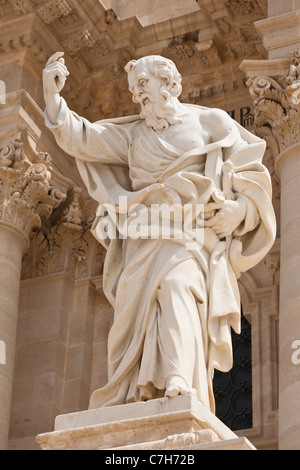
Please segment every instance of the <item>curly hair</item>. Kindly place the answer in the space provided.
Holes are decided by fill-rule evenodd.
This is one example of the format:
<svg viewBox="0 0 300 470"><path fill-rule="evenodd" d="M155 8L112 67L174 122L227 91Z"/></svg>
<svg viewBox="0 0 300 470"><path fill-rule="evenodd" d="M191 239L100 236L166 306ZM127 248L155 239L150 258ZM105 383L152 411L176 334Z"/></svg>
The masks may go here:
<svg viewBox="0 0 300 470"><path fill-rule="evenodd" d="M148 67L149 71L151 71L154 76L160 79L163 83L163 85L168 92L177 98L181 94L182 90L181 82L182 78L175 65L173 61L164 57L156 55L152 55L141 58L137 60L133 60L129 61L125 67L125 71L128 73L134 70L138 62L143 61Z"/></svg>

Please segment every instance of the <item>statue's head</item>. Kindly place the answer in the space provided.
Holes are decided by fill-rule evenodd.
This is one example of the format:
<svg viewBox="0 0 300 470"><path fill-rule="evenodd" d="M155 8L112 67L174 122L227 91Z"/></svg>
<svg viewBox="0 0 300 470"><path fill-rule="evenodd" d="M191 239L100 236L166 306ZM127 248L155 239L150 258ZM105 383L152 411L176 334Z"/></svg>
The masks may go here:
<svg viewBox="0 0 300 470"><path fill-rule="evenodd" d="M162 130L166 128L171 124L174 124L180 121L175 115L176 111L172 102L180 95L182 90L181 83L181 77L174 63L170 60L160 56L153 55L142 58L138 60L132 60L126 65L125 70L128 74L129 89L133 95L133 101L141 105L141 117L146 120L146 124L156 130Z"/></svg>

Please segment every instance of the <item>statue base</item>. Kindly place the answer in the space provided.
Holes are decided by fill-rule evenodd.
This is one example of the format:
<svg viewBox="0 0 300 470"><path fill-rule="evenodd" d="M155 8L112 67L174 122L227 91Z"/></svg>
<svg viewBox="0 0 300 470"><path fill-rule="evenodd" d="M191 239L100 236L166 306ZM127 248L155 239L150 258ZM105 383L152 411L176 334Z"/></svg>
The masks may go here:
<svg viewBox="0 0 300 470"><path fill-rule="evenodd" d="M57 416L54 431L38 435L36 439L43 450L187 450L255 450L254 446L245 438L240 438L226 426L200 402L190 395L183 395L172 398L165 398L111 407L94 409Z"/></svg>

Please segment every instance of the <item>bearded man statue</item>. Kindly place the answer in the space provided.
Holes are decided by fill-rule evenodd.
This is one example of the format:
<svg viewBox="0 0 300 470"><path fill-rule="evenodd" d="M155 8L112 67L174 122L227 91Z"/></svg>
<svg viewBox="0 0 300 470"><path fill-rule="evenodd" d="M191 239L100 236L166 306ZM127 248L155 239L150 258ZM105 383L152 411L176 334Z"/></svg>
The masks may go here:
<svg viewBox="0 0 300 470"><path fill-rule="evenodd" d="M53 133L59 146L76 159L78 169L91 197L98 201L99 209L91 232L107 249L103 279L103 289L114 310L114 322L108 337L108 383L91 394L90 408L115 405L183 394L194 394L211 412L215 410L212 382L214 370L228 371L232 366L231 328L240 333L240 301L237 278L262 260L273 244L275 237L275 217L271 202L271 177L262 162L266 143L245 130L223 110L181 103L178 98L181 93L181 77L172 61L160 56L152 56L130 61L125 68L133 101L141 105L140 115L104 120L93 123L69 110L65 101L60 95L68 73L61 53L57 53L49 59L43 74L46 124ZM138 206L149 212L154 205L163 204L177 207L181 213L186 205L204 207L201 228L204 237L193 239L183 228L182 237L125 237L118 222L124 214L119 197L126 198L128 217L133 220ZM103 230L103 207L108 204L116 210L116 236L105 237ZM194 222L202 218L196 213Z"/></svg>

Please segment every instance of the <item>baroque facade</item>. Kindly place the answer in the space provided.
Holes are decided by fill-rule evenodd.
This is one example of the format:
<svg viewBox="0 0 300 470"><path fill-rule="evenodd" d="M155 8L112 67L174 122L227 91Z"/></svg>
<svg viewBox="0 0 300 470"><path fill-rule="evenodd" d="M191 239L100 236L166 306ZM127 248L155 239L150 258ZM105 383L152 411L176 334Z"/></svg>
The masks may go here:
<svg viewBox="0 0 300 470"><path fill-rule="evenodd" d="M90 229L95 213L95 203L88 195L73 160L60 149L44 123L43 108L42 71L48 58L56 51L63 51L70 74L63 95L71 109L91 120L136 114L138 109L131 99L123 66L130 60L151 54L161 54L175 62L183 78L182 102L222 108L243 126L266 140L267 146L264 161L272 176L274 208L276 212L278 229L276 242L268 255L259 265L243 275L239 281L244 316L251 326L252 398L252 426L238 431L258 449L300 449L300 414L298 409L300 392L300 366L296 352L300 342L300 322L298 318L299 262L300 167L298 163L300 124L298 90L300 71L300 0L168 0L164 2L143 0L0 0L0 329L0 449L39 449L35 435L53 430L56 415L87 409L91 392L106 383L106 343L114 312L102 293L102 268L105 254L91 234Z"/></svg>

